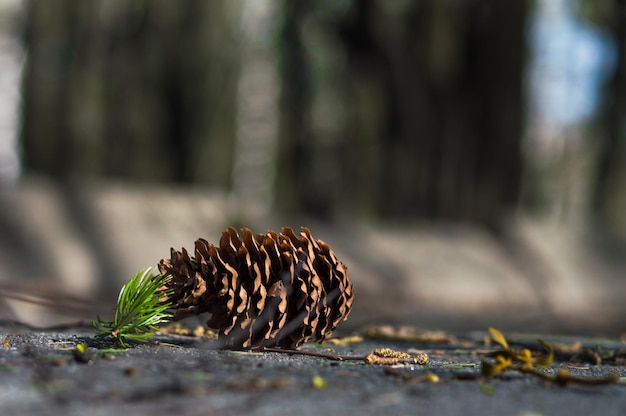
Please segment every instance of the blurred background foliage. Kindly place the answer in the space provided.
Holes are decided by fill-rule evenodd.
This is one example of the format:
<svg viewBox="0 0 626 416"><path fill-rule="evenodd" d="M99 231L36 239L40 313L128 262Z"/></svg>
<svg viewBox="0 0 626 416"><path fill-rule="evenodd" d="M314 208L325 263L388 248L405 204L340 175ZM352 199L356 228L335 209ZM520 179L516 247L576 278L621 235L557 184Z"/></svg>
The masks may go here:
<svg viewBox="0 0 626 416"><path fill-rule="evenodd" d="M23 2L21 34L26 58L22 75L21 152L22 170L66 181L88 178L116 178L138 182L191 184L234 193L259 212L302 213L328 220L340 218L461 220L499 229L503 221L518 211L566 216L576 211L579 219L614 228L625 224L625 159L626 73L624 67L626 14L623 0L579 1L552 0L504 2L497 0L457 1L408 0L274 1L235 0L189 1L104 0L89 2L58 0L53 8L41 1ZM598 99L592 115L561 122L532 97L533 89L547 89L558 73L530 79L541 44L560 36L556 29L534 40L530 27L553 10L602 32L608 47L594 53L615 58L596 79ZM551 106L569 108L567 92ZM574 65L565 54L560 66ZM576 82L563 88L577 90Z"/></svg>

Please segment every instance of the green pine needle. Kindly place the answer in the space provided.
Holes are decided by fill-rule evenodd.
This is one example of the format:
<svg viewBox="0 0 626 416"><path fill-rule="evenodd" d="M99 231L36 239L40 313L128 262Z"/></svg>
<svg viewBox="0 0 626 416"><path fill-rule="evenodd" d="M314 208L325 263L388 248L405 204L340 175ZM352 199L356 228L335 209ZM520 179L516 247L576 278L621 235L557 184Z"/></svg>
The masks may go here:
<svg viewBox="0 0 626 416"><path fill-rule="evenodd" d="M158 330L158 324L167 323L173 316L168 310L172 304L162 302L162 299L167 298L172 294L172 290L161 290L170 276L153 275L150 268L140 271L127 283L121 289L118 297L113 321L104 321L98 316L96 321L91 322L93 326L98 332L97 337L113 336L125 348L129 347L127 340L145 342L154 335L154 331Z"/></svg>

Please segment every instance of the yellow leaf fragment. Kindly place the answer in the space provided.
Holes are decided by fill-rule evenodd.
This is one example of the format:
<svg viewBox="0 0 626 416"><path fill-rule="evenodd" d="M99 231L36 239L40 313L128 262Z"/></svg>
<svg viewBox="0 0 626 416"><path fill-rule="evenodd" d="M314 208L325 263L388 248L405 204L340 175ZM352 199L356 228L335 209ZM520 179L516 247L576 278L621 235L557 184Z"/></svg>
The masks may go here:
<svg viewBox="0 0 626 416"><path fill-rule="evenodd" d="M554 347L550 344L542 340L538 339L538 343L543 347L546 352L544 356L533 356L532 352L526 348L520 351L515 351L508 346L508 343L502 333L493 328L489 328L489 332L493 341L499 344L503 349L500 351L494 351L486 354L481 357L481 373L487 377L492 377L508 369L530 374L548 381L555 382L561 385L565 385L571 382L594 385L611 384L619 382L620 378L618 373L611 373L603 377L597 378L586 378L574 376L565 368L560 368L554 376L548 374L542 371L537 370L536 367L552 367L554 360Z"/></svg>
<svg viewBox="0 0 626 416"><path fill-rule="evenodd" d="M312 378L312 384L314 388L319 389L325 389L327 386L327 381L322 377L317 375Z"/></svg>
<svg viewBox="0 0 626 416"><path fill-rule="evenodd" d="M504 350L509 350L509 346L507 341L503 334L499 331L493 327L489 327L488 329L491 337L493 341L500 345Z"/></svg>
<svg viewBox="0 0 626 416"><path fill-rule="evenodd" d="M440 379L436 374L432 373L428 373L426 376L426 380L431 383L437 383L441 380Z"/></svg>
<svg viewBox="0 0 626 416"><path fill-rule="evenodd" d="M554 359L554 350L552 346L548 343L538 338L537 342L542 345L542 347L546 350L547 354L545 356L536 358L534 362L537 366L545 368L552 366Z"/></svg>

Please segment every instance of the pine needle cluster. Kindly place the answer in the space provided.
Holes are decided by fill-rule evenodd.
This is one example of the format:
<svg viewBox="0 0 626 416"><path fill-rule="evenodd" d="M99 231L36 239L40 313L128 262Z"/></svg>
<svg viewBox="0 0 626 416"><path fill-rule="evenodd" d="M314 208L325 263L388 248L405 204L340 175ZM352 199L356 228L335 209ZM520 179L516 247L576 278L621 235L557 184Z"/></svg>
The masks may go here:
<svg viewBox="0 0 626 416"><path fill-rule="evenodd" d="M151 272L151 267L138 272L131 280L122 287L118 297L113 321L104 321L98 316L96 321L91 322L93 326L98 332L98 337L112 336L125 348L129 347L128 340L145 342L154 335L154 331L158 330L158 324L169 322L173 316L168 310L171 305L165 301L171 294L171 290L164 290L165 285L170 277L159 274L155 275Z"/></svg>

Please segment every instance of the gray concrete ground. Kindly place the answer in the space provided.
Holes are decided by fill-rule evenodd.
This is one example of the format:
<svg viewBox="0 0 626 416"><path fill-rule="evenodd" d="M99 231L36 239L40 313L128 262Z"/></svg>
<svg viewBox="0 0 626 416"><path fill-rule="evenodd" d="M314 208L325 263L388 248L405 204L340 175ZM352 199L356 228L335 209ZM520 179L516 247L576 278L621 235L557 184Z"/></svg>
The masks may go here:
<svg viewBox="0 0 626 416"><path fill-rule="evenodd" d="M618 339L625 330L626 257L623 243L573 227L515 219L502 235L465 227L429 224L379 225L353 223L325 224L303 219L241 219L226 195L208 195L195 190L139 188L118 184L102 184L70 190L32 179L12 188L0 188L0 319L0 414L58 415L161 414L219 415L418 414L606 415L621 414L626 407L624 384L597 386L571 384L564 387L512 372L488 381L479 377L477 350L488 326L521 331L518 340L534 344L534 337L523 333L542 333L545 339L566 332L568 345L578 341L613 352L625 347ZM414 348L426 350L432 358L427 370L414 364L390 370L370 364L330 361L317 357L276 354L234 354L218 350L211 341L167 336L157 338L163 343L142 345L123 353L102 354L112 343L94 338L94 332L87 327L72 325L61 330L40 330L9 323L9 319L40 327L106 315L112 310L119 287L143 267L153 266L173 248L191 247L198 236L217 243L222 229L233 224L245 225L260 233L269 228L309 226L315 237L327 241L347 266L355 289L355 305L349 320L339 327L343 334L358 332L365 326L377 324L409 324L417 327L450 330L472 344L422 344L371 339L346 347L332 347L340 354L363 354L383 345L405 351ZM599 377L616 370L626 377L623 362L573 363L563 356L551 372L563 366L584 377ZM93 357L90 363L77 362L72 351L80 342L86 342ZM440 383L417 382L428 371L440 377ZM600 340L587 337L596 334L609 336ZM315 388L316 377L327 385Z"/></svg>
<svg viewBox="0 0 626 416"><path fill-rule="evenodd" d="M268 352L264 353L237 353L216 349L215 341L164 335L156 337L159 343L140 344L124 352L105 353L106 349L117 346L111 341L94 338L94 332L85 327L72 327L61 330L35 330L4 323L0 329L0 414L58 415L165 414L190 415L379 415L383 414L406 415L506 414L511 415L621 415L626 407L626 386L623 382L607 385L570 384L562 386L525 374L506 372L490 380L481 376L479 354L498 347L482 345L486 332L461 333L453 343L426 344L369 339L347 346L304 346L301 350L348 356L364 355L379 347L388 347L401 351L422 351L429 354L431 360L426 366L411 364L390 366L368 365L361 361L335 361L317 357ZM615 359L596 365L583 358L571 362L571 356L561 356L547 374L553 374L563 366L573 374L588 379L603 377L615 371L625 377L623 344L616 340L572 338L554 340L571 346L576 341L583 341L583 348L601 346L600 352L612 351ZM513 345L535 346L534 335L513 334L509 338ZM88 345L89 360L72 352L80 342ZM424 381L425 374L436 374L438 382Z"/></svg>

